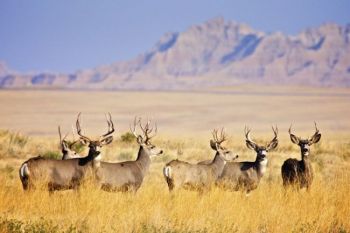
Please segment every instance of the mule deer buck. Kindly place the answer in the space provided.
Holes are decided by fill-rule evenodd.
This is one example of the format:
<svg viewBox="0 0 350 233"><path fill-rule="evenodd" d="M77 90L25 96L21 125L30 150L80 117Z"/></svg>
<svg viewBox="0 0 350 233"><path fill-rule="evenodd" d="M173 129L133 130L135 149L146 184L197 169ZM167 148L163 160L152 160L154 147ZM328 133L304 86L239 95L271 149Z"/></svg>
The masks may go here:
<svg viewBox="0 0 350 233"><path fill-rule="evenodd" d="M254 142L250 137L250 129L245 128L246 146L250 149L254 150L257 153L255 162L246 161L242 162L230 162L226 164L221 175L217 181L217 185L223 188L235 191L242 190L249 194L253 190L257 188L261 179L266 171L268 159L266 154L271 151L277 147L278 143L277 134L278 136L278 131L277 127L272 129L274 134L274 138L265 146L261 146Z"/></svg>
<svg viewBox="0 0 350 233"><path fill-rule="evenodd" d="M80 113L79 114L76 123L80 137L80 140L89 145L89 151L87 156L80 158L76 158L64 160L60 160L44 158L40 156L29 159L22 164L19 170L20 177L24 190L32 189L39 183L47 185L49 191L51 192L56 190L71 189L76 189L80 186L81 181L91 175L94 175L94 170L98 168L100 159L100 148L112 142L113 138L110 134L114 132L113 124L111 118L107 121L108 125L108 132L100 137L98 140L94 141L83 135L81 133L79 121Z"/></svg>
<svg viewBox="0 0 350 233"><path fill-rule="evenodd" d="M311 163L309 158L310 152L310 146L315 143L319 142L320 138L321 138L321 134L318 129L315 122L315 133L311 138L307 139L302 139L298 137L291 133L291 126L289 129L290 138L292 142L300 147L301 153L301 160L294 159L290 158L285 161L284 162L281 168L283 183L284 187L293 186L299 189L305 187L308 191L311 186L313 179L313 171Z"/></svg>
<svg viewBox="0 0 350 233"><path fill-rule="evenodd" d="M208 191L215 182L222 172L225 165L226 161L231 161L239 157L233 154L232 152L221 145L226 139L226 136L223 128L221 131L220 138L218 135L218 130L214 129L212 133L213 137L213 140L210 140L210 146L216 153L212 161L199 164L193 164L186 162L178 160L173 160L166 164L163 170L164 176L168 185L169 191L177 189L182 188L190 190L196 190L201 192Z"/></svg>
<svg viewBox="0 0 350 233"><path fill-rule="evenodd" d="M143 180L149 169L151 161L151 157L160 155L164 152L152 144L150 140L157 134L157 126L151 128L151 121L148 120L146 124L142 127L141 118L135 118L134 121L133 128L130 126L131 131L135 137L137 142L140 145L136 161L127 161L118 163L114 163L102 162L100 168L98 169L97 176L102 189L106 191L122 191L124 192L129 191L136 192L140 187L143 181ZM136 133L136 128L138 124L143 135Z"/></svg>
<svg viewBox="0 0 350 233"><path fill-rule="evenodd" d="M60 144L62 155L63 153L62 160L63 160L75 158L78 158L82 156L80 155L73 150L73 145L77 143L80 140L74 140L71 142L65 140L68 134L68 133L62 138L60 126L58 126L58 131L60 140Z"/></svg>

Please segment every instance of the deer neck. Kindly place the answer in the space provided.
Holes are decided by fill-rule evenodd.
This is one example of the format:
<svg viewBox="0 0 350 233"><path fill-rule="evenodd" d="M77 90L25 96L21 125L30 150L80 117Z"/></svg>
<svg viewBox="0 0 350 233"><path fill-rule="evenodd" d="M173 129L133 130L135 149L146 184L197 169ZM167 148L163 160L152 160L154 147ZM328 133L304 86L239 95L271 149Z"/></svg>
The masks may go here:
<svg viewBox="0 0 350 233"><path fill-rule="evenodd" d="M268 161L267 157L266 157L262 159L257 157L256 161L255 162L256 169L258 174L260 178L264 175L267 169L267 165Z"/></svg>
<svg viewBox="0 0 350 233"><path fill-rule="evenodd" d="M301 162L305 168L306 170L310 168L311 167L311 163L310 158L309 159L310 153L308 156L304 156L302 153L302 158Z"/></svg>
<svg viewBox="0 0 350 233"><path fill-rule="evenodd" d="M146 149L142 146L140 146L138 154L136 161L137 164L142 172L144 176L147 171L148 171L151 161L148 150Z"/></svg>
<svg viewBox="0 0 350 233"><path fill-rule="evenodd" d="M95 152L90 150L89 151L89 152L87 156L82 158L78 158L79 164L79 165L83 166L89 163L92 163L92 166L95 168L99 167L100 163L101 155L99 154L98 156L94 156Z"/></svg>
<svg viewBox="0 0 350 233"><path fill-rule="evenodd" d="M215 174L216 177L220 176L223 170L226 163L226 162L219 153L216 153L216 154L213 160L210 165L212 168Z"/></svg>

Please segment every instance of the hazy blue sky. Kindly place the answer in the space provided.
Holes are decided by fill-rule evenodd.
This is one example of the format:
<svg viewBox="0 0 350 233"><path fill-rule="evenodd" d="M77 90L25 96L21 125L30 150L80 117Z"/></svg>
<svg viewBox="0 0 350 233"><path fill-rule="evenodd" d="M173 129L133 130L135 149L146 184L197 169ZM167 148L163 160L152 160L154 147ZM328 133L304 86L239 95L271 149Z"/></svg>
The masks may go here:
<svg viewBox="0 0 350 233"><path fill-rule="evenodd" d="M249 24L254 28L265 32L282 31L288 34L296 34L306 27L318 26L326 22L334 22L344 25L350 22L350 0L244 0L240 1L206 0L180 0L172 1L162 0L126 1L98 0L94 1L80 0L0 0L0 60L4 61L15 70L26 71L53 71L72 72L78 69L93 67L99 65L132 58L150 48L165 32L174 31L183 31L193 24L198 24L215 17L222 16L227 20L232 20Z"/></svg>

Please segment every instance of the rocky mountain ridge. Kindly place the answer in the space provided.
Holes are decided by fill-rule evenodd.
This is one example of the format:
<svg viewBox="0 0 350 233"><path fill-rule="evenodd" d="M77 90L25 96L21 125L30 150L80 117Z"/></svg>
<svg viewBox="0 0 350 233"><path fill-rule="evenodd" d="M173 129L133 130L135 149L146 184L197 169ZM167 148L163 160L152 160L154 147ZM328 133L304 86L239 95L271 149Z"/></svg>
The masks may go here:
<svg viewBox="0 0 350 233"><path fill-rule="evenodd" d="M224 20L223 18L216 18L199 25L192 26L182 33L167 33L148 51L131 60L101 66L91 69L78 71L72 74L52 74L48 73L26 74L20 74L10 71L0 62L0 88L64 88L87 89L155 89L159 90L176 89L194 89L205 87L231 85L242 83L257 83L283 85L295 84L321 86L350 86L350 24L343 26L331 23L324 24L318 27L306 29L297 35L289 36L280 32L266 33L255 30L244 24Z"/></svg>

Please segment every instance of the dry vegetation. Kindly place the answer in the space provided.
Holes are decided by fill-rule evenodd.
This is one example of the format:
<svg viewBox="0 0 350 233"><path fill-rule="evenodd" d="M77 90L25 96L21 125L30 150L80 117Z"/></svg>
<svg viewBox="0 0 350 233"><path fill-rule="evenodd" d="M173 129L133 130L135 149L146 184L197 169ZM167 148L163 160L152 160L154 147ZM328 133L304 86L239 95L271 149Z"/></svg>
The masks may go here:
<svg viewBox="0 0 350 233"><path fill-rule="evenodd" d="M226 192L214 187L212 191L203 195L188 191L181 191L173 195L169 194L161 171L165 163L173 158L177 158L194 162L212 157L214 152L210 149L208 140L191 138L164 138L160 136L153 142L167 153L154 159L148 176L137 194L107 193L96 189L91 182L87 182L78 193L71 191L57 192L51 195L42 189L27 193L22 190L18 175L18 168L25 158L39 154L46 156L59 156L57 138L33 138L6 131L0 131L0 155L1 159L0 170L0 232L168 232L350 232L350 184L350 150L349 135L340 138L336 135L323 138L320 144L312 148L312 157L316 178L310 193L290 191L285 192L281 186L280 167L283 161L290 155L299 156L299 149L290 143L287 137L283 137L278 150L269 155L270 160L267 174L263 177L261 186L248 197L239 192ZM115 161L135 158L138 147L135 142L127 142L129 137L125 134L104 149L104 160ZM227 146L239 154L241 159L253 160L256 154L245 147L243 137L231 138ZM264 138L265 142L270 140L269 136Z"/></svg>
<svg viewBox="0 0 350 233"><path fill-rule="evenodd" d="M285 132L291 123L295 123L294 127L297 132L304 132L310 134L313 129L312 123L315 119L322 130L328 132L350 132L350 117L350 89L294 88L280 88L264 86L266 87L242 87L231 89L216 90L205 92L102 92L92 91L88 92L70 91L0 91L0 104L1 108L0 121L0 128L13 130L37 136L49 135L56 136L57 125L61 125L63 130L69 130L78 112L82 112L82 120L87 134L99 134L105 130L105 121L103 113L110 111L116 124L116 128L120 131L128 131L129 125L135 115L155 117L161 129L162 135L181 137L185 134L197 136L199 133L203 134L215 127L224 126L234 134L241 133L246 123L256 132L266 133L272 124L277 124L280 130Z"/></svg>
<svg viewBox="0 0 350 233"><path fill-rule="evenodd" d="M0 91L0 128L12 130L0 130L0 232L350 232L350 120L350 93L348 89L298 89L258 88L244 87L239 90L224 88L204 93L91 92L31 91ZM96 189L89 181L77 192L70 191L56 192L52 195L42 190L26 193L22 189L18 174L19 165L28 158L38 155L60 159L58 144L57 125L61 124L64 131L68 131L79 110L83 112L83 130L88 135L97 135L105 131L106 125L102 112L111 111L117 130L114 142L103 149L103 161L119 161L135 159L138 148L135 140L125 133L134 115L156 116L159 132L153 143L166 151L163 155L154 159L149 173L137 194L109 193ZM258 141L270 141L273 135L270 124L277 124L280 130L278 149L269 154L268 169L258 188L248 197L239 192L229 192L214 188L203 196L191 191L182 191L170 196L162 174L164 164L174 158L194 162L212 158L214 153L209 147L210 130L215 127L226 126L228 135L232 136L226 145L240 156L239 160L255 160L255 153L245 147L243 130L245 123L252 127L252 137ZM320 143L312 147L312 161L316 176L310 192L283 191L280 168L284 160L290 157L300 157L299 148L291 143L286 130L293 121L296 135L305 136L313 134L313 120L317 120L322 136Z"/></svg>

